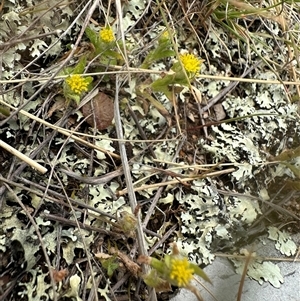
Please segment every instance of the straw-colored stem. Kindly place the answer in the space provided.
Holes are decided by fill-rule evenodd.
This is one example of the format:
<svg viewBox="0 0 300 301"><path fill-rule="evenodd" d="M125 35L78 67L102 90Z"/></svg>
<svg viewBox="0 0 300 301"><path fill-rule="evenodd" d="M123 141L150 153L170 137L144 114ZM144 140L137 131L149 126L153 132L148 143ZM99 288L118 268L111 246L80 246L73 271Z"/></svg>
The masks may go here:
<svg viewBox="0 0 300 301"><path fill-rule="evenodd" d="M44 174L47 172L47 168L44 167L38 163L14 148L6 143L4 141L0 140L0 147L4 148L6 150L23 161L25 162L33 168L37 170L41 173Z"/></svg>

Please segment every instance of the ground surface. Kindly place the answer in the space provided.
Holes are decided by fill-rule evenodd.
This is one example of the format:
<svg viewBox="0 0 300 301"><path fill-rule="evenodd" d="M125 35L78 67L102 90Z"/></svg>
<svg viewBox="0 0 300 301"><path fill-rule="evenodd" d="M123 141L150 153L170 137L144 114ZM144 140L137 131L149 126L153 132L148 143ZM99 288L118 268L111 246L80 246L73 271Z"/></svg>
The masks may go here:
<svg viewBox="0 0 300 301"><path fill-rule="evenodd" d="M245 247L265 234L282 256L295 259L300 243L289 238L291 234L299 232L300 209L299 200L300 133L298 80L300 68L298 30L300 8L298 3L252 2L172 2L159 3L138 0L107 3L95 1L72 2L3 0L0 9L0 52L1 71L0 140L27 156L20 159L2 143L0 151L0 300L143 300L169 300L174 293L153 294L141 279L142 270L136 262L139 253L159 258L170 250L170 242L176 242L182 254L192 262L205 266L213 261L216 253L236 255L235 267L241 274L249 251ZM265 260L249 267L248 276L280 288L285 279L272 262ZM181 55L188 53L198 60L203 59L199 73L182 75L185 65L179 65ZM110 28L116 40L105 42L104 30ZM73 85L68 81L72 74L86 74ZM33 168L30 158L47 170Z"/></svg>
<svg viewBox="0 0 300 301"><path fill-rule="evenodd" d="M282 275L284 275L284 283L279 289L266 282L261 284L249 278L247 278L243 287L243 300L256 300L265 301L270 300L270 295L273 301L290 300L296 301L300 300L300 293L298 289L296 289L299 285L299 265L292 261L286 262L280 260L277 265L280 269ZM213 287L208 285L209 290L217 300L229 301L237 299L241 277L241 275L237 274L234 269L231 262L224 258L216 258L213 263L204 269L207 274L212 276ZM274 249L273 243L267 240L266 237L261 237L262 242L255 245L255 248L259 256L266 257L281 258L280 253ZM190 301L196 301L197 299L192 293L186 290L182 290L178 295L170 300L175 301L185 300ZM210 301L215 299L202 287L198 285L204 300ZM299 242L299 234L295 234L293 237L294 241Z"/></svg>

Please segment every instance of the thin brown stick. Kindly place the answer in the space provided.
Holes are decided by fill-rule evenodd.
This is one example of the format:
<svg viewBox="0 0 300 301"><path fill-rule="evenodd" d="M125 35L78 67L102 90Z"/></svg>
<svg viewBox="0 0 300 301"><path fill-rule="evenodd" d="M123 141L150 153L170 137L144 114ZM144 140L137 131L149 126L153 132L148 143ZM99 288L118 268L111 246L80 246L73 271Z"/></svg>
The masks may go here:
<svg viewBox="0 0 300 301"><path fill-rule="evenodd" d="M239 286L237 297L237 301L241 301L243 288L245 281L245 279L246 277L249 264L252 257L252 252L250 252L246 258L245 264L243 270L240 283Z"/></svg>
<svg viewBox="0 0 300 301"><path fill-rule="evenodd" d="M183 178L179 180L180 179L175 180L165 181L161 183L158 183L146 185L141 185L140 187L134 188L134 190L135 192L149 189L149 188L153 189L154 188L159 188L159 187L183 183L194 181L194 180L202 178L217 176L224 174L230 173L236 170L233 168L226 170L208 173L207 173L204 175L200 175L192 177ZM121 196L127 194L128 192L127 188L120 191L118 192L118 196Z"/></svg>
<svg viewBox="0 0 300 301"><path fill-rule="evenodd" d="M6 47L10 47L16 44L22 43L23 42L37 39L51 35L56 35L60 33L60 30L56 30L54 31L45 33L34 36L26 37L19 39L10 41L10 42L0 44L0 50L4 49ZM0 10L1 12L1 8Z"/></svg>
<svg viewBox="0 0 300 301"><path fill-rule="evenodd" d="M66 218L64 218L60 216L51 214L47 214L41 213L42 214L38 215L46 220L49 220L56 221L62 224L67 225L73 226L75 227L79 225L81 229L87 230L90 231L94 231L103 234L120 239L122 238L122 235L118 233L111 231L102 229L85 224L81 222L77 221L76 222Z"/></svg>

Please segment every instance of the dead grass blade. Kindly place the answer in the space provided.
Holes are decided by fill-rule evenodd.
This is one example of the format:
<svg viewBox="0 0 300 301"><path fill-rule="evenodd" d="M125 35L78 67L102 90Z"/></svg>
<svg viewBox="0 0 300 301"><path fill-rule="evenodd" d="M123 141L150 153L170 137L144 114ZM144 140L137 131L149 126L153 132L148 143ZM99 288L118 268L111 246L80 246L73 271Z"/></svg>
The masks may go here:
<svg viewBox="0 0 300 301"><path fill-rule="evenodd" d="M76 136L76 132L68 131L60 127L53 125L46 121L31 114L26 111L22 110L18 111L22 114L30 118L31 119L43 124L49 128L51 128L64 135L76 141L93 149L99 150L100 151L114 158L118 159L121 157L120 156L114 153L108 151L102 148L92 144ZM11 109L17 111L18 109L12 106L0 99L0 103L1 103L7 106Z"/></svg>
<svg viewBox="0 0 300 301"><path fill-rule="evenodd" d="M21 160L25 162L33 168L43 174L47 172L47 168L46 168L22 153L16 149L12 147L0 139L0 146L9 152L13 155L17 157Z"/></svg>
<svg viewBox="0 0 300 301"><path fill-rule="evenodd" d="M120 139L119 143L120 153L123 168L124 172L125 180L128 191L128 196L131 209L134 214L137 204L134 188L133 187L131 174L130 169L128 162L127 154L124 141L122 143L123 135L122 122L120 114L119 105L119 90L120 80L119 76L116 76L116 80L115 103L115 123L117 135L118 139ZM141 222L140 215L138 212L137 217L137 238L139 250L140 255L148 256L144 237L143 228ZM157 299L155 292L155 290L149 287L149 297L151 301L156 301ZM143 267L143 272L148 273L149 271L149 267L145 265Z"/></svg>
<svg viewBox="0 0 300 301"><path fill-rule="evenodd" d="M246 259L242 274L240 283L237 296L237 301L241 301L242 299L243 285L244 287L245 279L246 277L249 264L252 257L252 252L248 252L250 253L246 256Z"/></svg>

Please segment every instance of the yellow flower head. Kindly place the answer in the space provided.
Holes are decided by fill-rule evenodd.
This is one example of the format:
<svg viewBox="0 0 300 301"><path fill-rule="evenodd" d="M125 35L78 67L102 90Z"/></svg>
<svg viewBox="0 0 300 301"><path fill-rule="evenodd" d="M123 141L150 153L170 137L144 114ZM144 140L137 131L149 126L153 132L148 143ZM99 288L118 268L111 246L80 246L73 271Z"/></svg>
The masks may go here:
<svg viewBox="0 0 300 301"><path fill-rule="evenodd" d="M192 279L193 277L194 270L190 267L190 263L188 262L187 258L172 258L171 261L171 266L170 277L171 279L176 281L178 287L186 287Z"/></svg>
<svg viewBox="0 0 300 301"><path fill-rule="evenodd" d="M99 34L100 38L103 42L108 43L113 42L115 39L113 31L110 27L105 27L107 28L102 29Z"/></svg>
<svg viewBox="0 0 300 301"><path fill-rule="evenodd" d="M195 55L186 53L187 54L184 54L180 55L180 59L186 71L193 74L197 75L199 73L202 60L198 59Z"/></svg>
<svg viewBox="0 0 300 301"><path fill-rule="evenodd" d="M165 40L169 40L170 38L169 33L166 29L165 31L163 31L160 37L160 39Z"/></svg>
<svg viewBox="0 0 300 301"><path fill-rule="evenodd" d="M75 74L66 79L66 83L67 83L69 87L72 91L73 92L77 94L80 94L84 92L87 92L88 90L89 81L85 79L80 75L79 74Z"/></svg>

